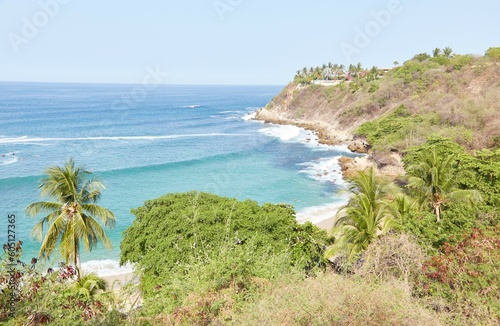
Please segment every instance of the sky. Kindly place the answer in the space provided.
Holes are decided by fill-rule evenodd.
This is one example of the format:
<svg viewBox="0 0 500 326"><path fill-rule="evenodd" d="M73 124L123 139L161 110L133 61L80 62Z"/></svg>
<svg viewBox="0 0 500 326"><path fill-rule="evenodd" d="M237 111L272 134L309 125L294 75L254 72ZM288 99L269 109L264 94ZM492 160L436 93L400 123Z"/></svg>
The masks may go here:
<svg viewBox="0 0 500 326"><path fill-rule="evenodd" d="M459 54L483 54L489 47L500 46L500 1L490 0L465 1L461 0L371 0L349 1L317 0L115 0L0 0L0 81L22 81L141 84L146 79L164 84L273 85L284 85L293 79L295 72L303 67L317 66L329 62L347 65L360 62L365 67L391 67L395 61L403 62L415 54L449 46Z"/></svg>

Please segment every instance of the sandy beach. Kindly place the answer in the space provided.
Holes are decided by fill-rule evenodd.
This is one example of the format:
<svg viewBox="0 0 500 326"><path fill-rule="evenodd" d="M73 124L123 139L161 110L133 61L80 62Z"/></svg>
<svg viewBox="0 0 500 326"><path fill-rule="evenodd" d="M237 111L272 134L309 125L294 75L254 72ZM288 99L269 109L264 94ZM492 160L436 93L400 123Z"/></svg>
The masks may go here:
<svg viewBox="0 0 500 326"><path fill-rule="evenodd" d="M330 231L333 226L334 221L334 217L332 217L325 220L321 221L317 223L315 223L315 225L322 229L329 231Z"/></svg>
<svg viewBox="0 0 500 326"><path fill-rule="evenodd" d="M134 273L128 273L124 274L112 275L106 276L102 276L102 277L107 283L110 290L119 290L128 284L132 282L138 282L138 277L134 277Z"/></svg>

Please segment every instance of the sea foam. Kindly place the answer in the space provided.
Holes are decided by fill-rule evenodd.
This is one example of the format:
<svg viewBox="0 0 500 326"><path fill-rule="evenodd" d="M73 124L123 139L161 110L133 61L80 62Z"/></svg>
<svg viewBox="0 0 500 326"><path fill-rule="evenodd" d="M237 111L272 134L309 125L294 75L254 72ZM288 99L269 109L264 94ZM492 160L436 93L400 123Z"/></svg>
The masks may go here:
<svg viewBox="0 0 500 326"><path fill-rule="evenodd" d="M327 204L315 206L307 207L297 212L296 218L299 223L303 223L307 222L316 223L326 220L335 216L339 210L347 203L348 199L347 194L346 196L338 198L339 200L338 202Z"/></svg>
<svg viewBox="0 0 500 326"><path fill-rule="evenodd" d="M132 264L128 263L121 267L118 260L107 259L105 260L93 260L87 261L82 263L82 269L84 273L94 273L100 276L110 276L126 274L133 273L134 271L134 267Z"/></svg>
<svg viewBox="0 0 500 326"><path fill-rule="evenodd" d="M338 160L341 156L331 157L321 158L317 160L310 162L306 162L297 165L306 167L298 173L303 173L312 179L323 182L331 182L336 184L341 185L345 183L341 172L341 168Z"/></svg>
<svg viewBox="0 0 500 326"><path fill-rule="evenodd" d="M289 141L293 140L299 136L300 136L302 129L298 127L291 125L272 125L274 126L260 129L258 131L268 136L278 138L283 141Z"/></svg>

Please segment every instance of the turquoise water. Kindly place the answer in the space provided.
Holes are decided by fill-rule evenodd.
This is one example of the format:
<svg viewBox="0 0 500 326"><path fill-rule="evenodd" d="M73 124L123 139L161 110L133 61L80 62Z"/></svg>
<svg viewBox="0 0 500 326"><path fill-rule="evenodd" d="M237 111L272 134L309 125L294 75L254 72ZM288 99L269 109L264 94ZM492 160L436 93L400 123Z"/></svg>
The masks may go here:
<svg viewBox="0 0 500 326"><path fill-rule="evenodd" d="M102 261L118 259L121 234L135 219L129 210L166 193L199 190L242 199L250 198L259 202L288 203L295 206L299 221L310 220L316 222L329 216L346 199L336 194L343 183L340 177L337 159L339 155L351 155L345 148L319 146L308 132L292 126L276 126L249 120L250 114L270 101L282 88L277 86L159 86L137 93L138 85L111 85L36 83L0 83L0 217L0 241L7 242L7 214L16 214L16 236L24 241L24 261L36 255L40 244L30 238L30 232L36 220L26 217L23 210L29 203L39 200L38 184L45 168L53 164L61 165L70 158L94 171L107 186L100 203L114 212L117 217L116 227L108 232L113 244L113 250L109 251L97 246L90 254L84 254L81 260L104 269Z"/></svg>

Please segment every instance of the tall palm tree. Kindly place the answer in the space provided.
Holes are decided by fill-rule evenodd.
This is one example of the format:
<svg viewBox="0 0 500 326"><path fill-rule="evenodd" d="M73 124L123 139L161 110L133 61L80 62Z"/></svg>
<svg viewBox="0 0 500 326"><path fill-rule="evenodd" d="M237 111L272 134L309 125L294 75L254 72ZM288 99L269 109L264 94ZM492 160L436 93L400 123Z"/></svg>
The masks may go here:
<svg viewBox="0 0 500 326"><path fill-rule="evenodd" d="M386 233L394 222L387 199L389 195L396 192L397 188L393 184L386 181L377 179L372 167L367 172L359 171L357 176L350 179L351 183L349 189L354 195L350 200L348 204L341 209L337 215L341 217L336 221L332 230L332 234L335 239L334 244L326 250L325 255L328 258L336 254L344 254L351 262L361 252L367 248L369 244L379 236Z"/></svg>
<svg viewBox="0 0 500 326"><path fill-rule="evenodd" d="M439 57L441 53L441 49L437 48L436 47L433 51L433 57Z"/></svg>
<svg viewBox="0 0 500 326"><path fill-rule="evenodd" d="M111 243L104 230L95 218L97 217L105 227L113 227L115 223L115 216L111 211L96 204L101 195L101 190L106 187L96 178L86 178L92 173L82 167L75 167L75 162L71 159L62 167L55 166L49 167L45 172L47 176L40 181L41 196L50 198L55 201L42 201L33 203L26 207L26 211L29 216L35 216L42 212L47 213L33 228L32 235L42 242L38 257L48 259L55 248L58 240L60 252L66 263L73 263L77 269L78 275L81 268L80 254L82 242L84 250L89 251L96 245L99 239L106 248L111 248ZM43 239L44 225L48 228Z"/></svg>
<svg viewBox="0 0 500 326"><path fill-rule="evenodd" d="M408 167L407 172L409 176L409 181L408 186L417 197L421 205L431 207L436 217L436 221L439 222L442 210L442 206L447 203L455 203L459 202L471 204L482 200L480 193L476 190L461 190L457 188L455 180L455 172L453 166L456 162L455 155L452 154L442 157L434 150L422 154L419 162Z"/></svg>
<svg viewBox="0 0 500 326"><path fill-rule="evenodd" d="M442 50L445 57L450 58L452 56L453 50L452 51L451 47L446 47Z"/></svg>

